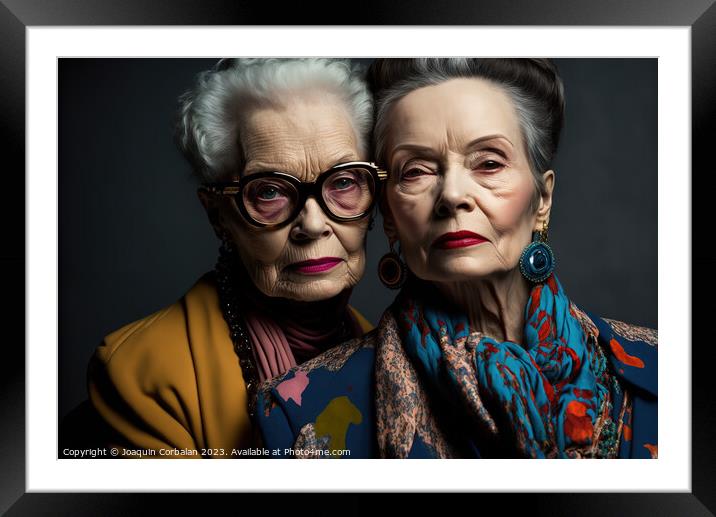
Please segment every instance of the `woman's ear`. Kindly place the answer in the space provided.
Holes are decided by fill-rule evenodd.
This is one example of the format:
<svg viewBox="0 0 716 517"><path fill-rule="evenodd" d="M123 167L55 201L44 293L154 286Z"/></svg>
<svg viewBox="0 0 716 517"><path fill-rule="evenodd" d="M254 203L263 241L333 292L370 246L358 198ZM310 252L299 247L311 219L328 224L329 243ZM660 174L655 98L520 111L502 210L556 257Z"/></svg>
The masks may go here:
<svg viewBox="0 0 716 517"><path fill-rule="evenodd" d="M556 178L553 170L549 170L543 173L543 181L545 186L544 193L540 194L540 199L536 215L535 227L534 231L541 231L544 222L549 222L550 218L554 187Z"/></svg>
<svg viewBox="0 0 716 517"><path fill-rule="evenodd" d="M216 196L214 196L202 189L198 189L197 192L198 197L207 214L210 223L217 237L221 239L225 232L221 221L220 210Z"/></svg>
<svg viewBox="0 0 716 517"><path fill-rule="evenodd" d="M394 218L386 200L386 196L382 196L380 202L380 207L383 219L383 225L384 231L390 243L392 244L398 240L399 240Z"/></svg>

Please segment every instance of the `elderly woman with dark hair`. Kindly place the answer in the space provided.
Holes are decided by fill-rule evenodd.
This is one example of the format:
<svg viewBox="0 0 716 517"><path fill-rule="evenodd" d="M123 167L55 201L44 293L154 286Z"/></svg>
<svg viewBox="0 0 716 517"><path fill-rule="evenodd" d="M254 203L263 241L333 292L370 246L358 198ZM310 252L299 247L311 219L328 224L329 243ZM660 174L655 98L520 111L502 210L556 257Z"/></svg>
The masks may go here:
<svg viewBox="0 0 716 517"><path fill-rule="evenodd" d="M557 147L564 111L563 86L552 62L542 59L379 59L369 71L377 108L374 138L377 162L389 171L382 201L385 229L392 251L382 259L378 272L386 285L402 289L374 332L337 347L260 387L257 416L266 444L301 456L394 457L656 458L657 358L656 331L587 314L571 301L554 273L555 257L546 241L556 175L549 165Z"/></svg>
<svg viewBox="0 0 716 517"><path fill-rule="evenodd" d="M372 99L362 74L345 61L325 59L223 59L215 69L200 73L195 86L182 97L177 133L178 143L202 184L198 194L221 245L217 269L203 276L179 302L109 334L92 358L89 369L89 401L114 436L110 443L131 457L137 449L156 457L172 455L231 457L232 449L245 449L257 443L251 418L257 385L347 339L361 335L372 326L347 304L351 291L364 273L366 235L383 172L365 160L373 113Z"/></svg>

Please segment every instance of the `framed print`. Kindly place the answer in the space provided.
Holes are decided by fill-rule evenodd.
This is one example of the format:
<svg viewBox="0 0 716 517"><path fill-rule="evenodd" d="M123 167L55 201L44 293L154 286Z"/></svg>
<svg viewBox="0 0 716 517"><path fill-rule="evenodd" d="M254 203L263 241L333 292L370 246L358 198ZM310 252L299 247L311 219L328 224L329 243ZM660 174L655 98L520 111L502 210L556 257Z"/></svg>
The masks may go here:
<svg viewBox="0 0 716 517"><path fill-rule="evenodd" d="M7 283L19 291L25 271L25 355L12 347L6 368L6 469L4 509L24 513L47 503L71 513L80 500L101 506L115 500L118 508L132 508L132 495L89 496L43 492L223 491L321 491L598 492L578 495L544 494L551 511L642 512L657 509L706 514L716 503L708 488L713 482L713 454L708 424L714 418L707 369L712 358L693 321L709 306L692 299L690 279L711 262L702 254L691 255L692 232L708 220L696 198L708 189L692 189L692 170L709 170L700 138L713 136L712 68L716 12L712 6L693 4L662 14L613 9L619 28L604 14L525 10L481 17L478 12L462 13L457 5L436 15L418 8L407 20L394 7L361 14L349 26L327 19L326 26L258 27L259 11L223 5L225 18L196 7L133 14L75 5L56 15L38 5L3 5L3 102L8 120L8 170L26 170L26 176L7 174L9 198L25 200L19 209L6 204L7 235L17 243L3 254ZM522 460L445 460L431 464L377 460L349 462L280 462L280 474L264 459L251 462L252 476L242 470L244 462L170 462L147 460L58 459L58 437L50 432L80 399L82 364L105 335L178 299L198 268L213 268L217 243L199 202L189 166L171 146L170 105L191 85L196 73L213 67L218 57L339 57L367 67L374 57L447 56L553 57L566 83L568 107L608 106L635 115L619 119L625 136L615 135L614 114L583 115L591 124L567 118L555 167L577 174L610 170L606 186L593 185L600 198L588 227L607 227L608 254L579 253L578 223L568 212L589 204L577 181L558 176L556 200L567 191L571 198L550 228L557 257L565 256L565 277L601 307L610 307L611 284L627 292L614 317L661 330L666 356L660 368L659 454L657 460L513 463ZM371 282L356 288L352 302L375 324L393 294L381 287L372 271L388 248L379 218L368 241ZM168 250L191 234L196 247L171 266L182 273L152 284L152 270L166 269L167 256L149 251L160 242ZM7 325L22 321L23 303L9 303ZM169 189L145 172L160 168L163 182L173 174L178 183ZM27 234L20 231L10 214L25 213ZM620 271L623 277L601 281L603 272ZM710 285L710 274L695 282L704 292ZM129 286L133 278L146 286L146 293ZM360 24L393 24L405 26L367 27ZM603 497L604 492L641 492ZM169 215L190 206L181 218ZM588 255L581 270L575 260ZM329 54L324 41L333 41Z"/></svg>

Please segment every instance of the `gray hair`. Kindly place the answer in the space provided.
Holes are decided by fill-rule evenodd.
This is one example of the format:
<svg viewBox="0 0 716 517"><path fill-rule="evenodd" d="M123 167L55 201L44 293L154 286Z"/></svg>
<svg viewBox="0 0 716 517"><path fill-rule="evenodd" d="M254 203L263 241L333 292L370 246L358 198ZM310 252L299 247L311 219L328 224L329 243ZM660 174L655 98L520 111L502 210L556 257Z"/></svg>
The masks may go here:
<svg viewBox="0 0 716 517"><path fill-rule="evenodd" d="M372 127L373 101L360 68L344 60L320 58L287 59L275 58L221 59L214 68L198 74L193 88L181 95L175 138L178 146L193 168L194 174L203 182L223 181L239 174L243 166L240 132L241 117L249 110L261 106L280 106L290 95L319 90L335 95L336 101L344 104L355 132L359 148L363 152L367 152L370 132Z"/></svg>
<svg viewBox="0 0 716 517"><path fill-rule="evenodd" d="M549 168L557 147L564 116L564 90L562 82L553 63L546 59L489 59L467 58L416 58L412 59L382 59L374 61L369 71L369 81L376 99L376 123L374 133L374 145L377 162L387 167L384 155L389 112L398 101L412 91L422 87L436 85L454 78L482 78L500 87L511 98L519 121L528 156L529 164L537 189L533 205L546 190L542 174Z"/></svg>

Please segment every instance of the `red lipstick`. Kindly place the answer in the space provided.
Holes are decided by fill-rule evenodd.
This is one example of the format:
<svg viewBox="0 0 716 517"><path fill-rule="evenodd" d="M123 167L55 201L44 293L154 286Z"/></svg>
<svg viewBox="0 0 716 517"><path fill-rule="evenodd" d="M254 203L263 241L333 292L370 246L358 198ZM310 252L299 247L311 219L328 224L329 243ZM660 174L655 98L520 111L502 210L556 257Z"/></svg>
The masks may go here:
<svg viewBox="0 0 716 517"><path fill-rule="evenodd" d="M432 244L432 246L441 249L453 249L467 247L479 244L487 241L487 239L476 233L468 231L459 231L446 233L437 238Z"/></svg>
<svg viewBox="0 0 716 517"><path fill-rule="evenodd" d="M291 264L290 267L295 271L299 273L308 275L317 274L327 271L338 265L343 260L336 257L323 257L321 258L308 260Z"/></svg>

